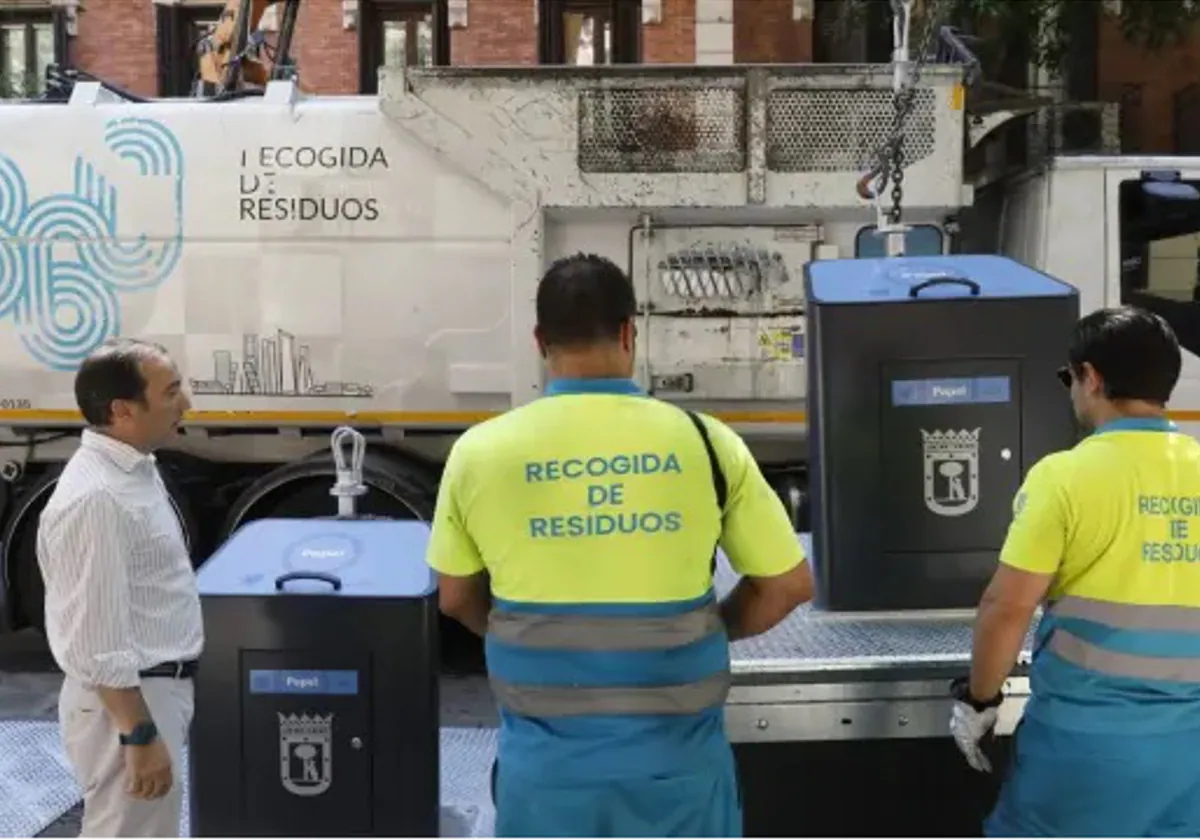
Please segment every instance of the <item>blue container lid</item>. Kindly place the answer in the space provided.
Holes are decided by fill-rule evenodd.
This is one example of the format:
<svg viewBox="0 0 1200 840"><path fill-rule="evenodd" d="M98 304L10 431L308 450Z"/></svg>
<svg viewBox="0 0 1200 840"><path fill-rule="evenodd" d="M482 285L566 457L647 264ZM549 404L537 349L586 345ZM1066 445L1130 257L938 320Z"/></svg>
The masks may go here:
<svg viewBox="0 0 1200 840"><path fill-rule="evenodd" d="M436 576L425 560L430 528L427 523L410 520L265 519L252 521L235 531L196 573L200 596L281 596L297 594L387 598L422 598L436 591Z"/></svg>
<svg viewBox="0 0 1200 840"><path fill-rule="evenodd" d="M948 255L942 256L823 260L809 262L806 266L806 294L809 302L817 304L898 303L927 300L964 299L996 299L1062 297L1077 295L1077 290L1068 284L1014 260L996 255Z"/></svg>

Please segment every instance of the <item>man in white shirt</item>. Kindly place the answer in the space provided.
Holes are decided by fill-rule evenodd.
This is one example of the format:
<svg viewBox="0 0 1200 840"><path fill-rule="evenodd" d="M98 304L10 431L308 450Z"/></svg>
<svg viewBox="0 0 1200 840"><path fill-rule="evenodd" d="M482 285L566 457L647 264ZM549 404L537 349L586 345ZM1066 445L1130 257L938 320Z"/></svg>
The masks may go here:
<svg viewBox="0 0 1200 840"><path fill-rule="evenodd" d="M65 748L84 792L83 836L158 837L179 835L182 795L175 779L193 712L193 674L203 647L203 623L194 574L182 532L151 453L172 438L190 404L178 371L163 347L123 338L103 345L81 365L75 380L76 402L88 425L78 449L66 465L40 518L37 555L45 585L46 632L51 650L65 677L59 703L60 725Z"/></svg>

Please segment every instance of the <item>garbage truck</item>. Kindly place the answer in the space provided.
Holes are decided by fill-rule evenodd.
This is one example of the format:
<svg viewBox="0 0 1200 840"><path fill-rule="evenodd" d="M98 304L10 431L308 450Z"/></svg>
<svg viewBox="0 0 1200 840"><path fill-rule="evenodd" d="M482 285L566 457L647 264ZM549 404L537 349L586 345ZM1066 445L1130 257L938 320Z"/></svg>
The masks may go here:
<svg viewBox="0 0 1200 840"><path fill-rule="evenodd" d="M544 374L532 338L536 282L551 260L581 251L607 255L628 271L640 299L637 379L653 396L717 416L743 434L803 535L810 531L805 267L814 261L883 256L896 248L911 256L975 252L1007 255L1078 288L1082 311L1129 301L1160 311L1176 328L1187 352L1171 415L1192 432L1200 428L1200 270L1200 159L1105 155L1040 158L1023 171L996 173L978 165L991 139L1022 119L995 109L972 114L969 66L931 61L921 68L899 129L892 66L829 66L418 68L382 71L377 96L305 96L292 77L272 78L257 94L145 101L80 74L59 101L10 104L0 110L0 499L0 593L6 630L42 626L42 588L34 548L38 516L83 425L72 396L73 370L105 339L126 334L163 343L183 368L195 408L158 462L197 566L237 528L256 519L326 516L336 469L326 444L332 427L351 425L368 440L359 510L366 515L429 520L445 454L464 429L540 396ZM965 834L976 830L997 782L966 770L946 737L947 683L969 665L971 610L840 612L801 608L771 633L733 645L736 680L726 714L743 776L748 832L756 834ZM473 780L486 778L478 747L491 736L479 643L449 621L441 628L447 716L484 697L475 725L446 735L442 760ZM1002 754L1029 688L1021 668L1008 683L995 746ZM717 583L727 590L732 573L722 564ZM890 166L890 191L874 177Z"/></svg>

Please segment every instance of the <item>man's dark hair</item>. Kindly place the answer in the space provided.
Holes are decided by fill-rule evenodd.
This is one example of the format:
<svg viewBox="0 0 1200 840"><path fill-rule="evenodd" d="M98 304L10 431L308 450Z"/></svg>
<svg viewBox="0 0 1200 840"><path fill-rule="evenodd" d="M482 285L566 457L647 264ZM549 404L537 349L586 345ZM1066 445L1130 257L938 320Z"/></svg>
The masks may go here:
<svg viewBox="0 0 1200 840"><path fill-rule="evenodd" d="M136 401L144 404L147 383L141 369L142 362L149 358L167 356L167 350L160 345L131 338L119 338L108 341L87 357L77 371L74 387L77 406L88 424L97 427L109 426L112 418L112 404L114 400Z"/></svg>
<svg viewBox="0 0 1200 840"><path fill-rule="evenodd" d="M611 260L598 255L581 253L555 260L539 283L536 300L536 316L540 337L548 346L583 346L617 339L622 325L636 314L636 300L632 284L628 276Z"/></svg>
<svg viewBox="0 0 1200 840"><path fill-rule="evenodd" d="M1166 405L1181 373L1181 353L1175 333L1163 318L1140 308L1124 306L1096 311L1081 319L1075 327L1068 354L1068 361L1076 376L1080 375L1084 363L1090 363L1103 380L1105 396L1112 400L1140 400Z"/></svg>

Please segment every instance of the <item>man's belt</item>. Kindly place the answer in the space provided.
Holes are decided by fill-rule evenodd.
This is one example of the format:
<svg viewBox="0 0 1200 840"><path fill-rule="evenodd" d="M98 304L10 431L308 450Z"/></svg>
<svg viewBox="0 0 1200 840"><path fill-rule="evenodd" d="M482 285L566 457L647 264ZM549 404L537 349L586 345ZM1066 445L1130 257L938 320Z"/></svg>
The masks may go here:
<svg viewBox="0 0 1200 840"><path fill-rule="evenodd" d="M199 661L193 660L160 663L139 672L139 677L163 677L177 679L187 679L193 677L198 669Z"/></svg>

